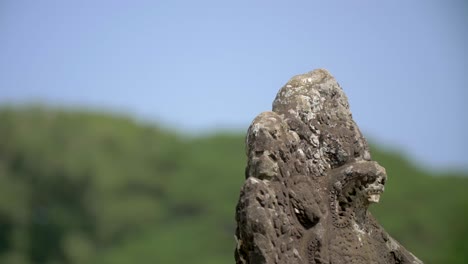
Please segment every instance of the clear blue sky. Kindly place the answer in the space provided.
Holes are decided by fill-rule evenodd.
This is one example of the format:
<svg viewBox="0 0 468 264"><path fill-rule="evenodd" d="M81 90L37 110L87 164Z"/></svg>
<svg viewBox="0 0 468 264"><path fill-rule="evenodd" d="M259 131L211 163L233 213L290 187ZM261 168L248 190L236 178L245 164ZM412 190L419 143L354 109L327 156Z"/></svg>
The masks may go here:
<svg viewBox="0 0 468 264"><path fill-rule="evenodd" d="M271 109L271 103L279 88L292 76L318 68L326 68L336 77L348 95L354 117L365 134L373 140L403 151L417 161L438 168L452 166L468 169L467 87L468 79L468 6L466 1L267 1L115 1L48 1L1 0L0 5L0 103L41 102L48 104L97 108L128 113L139 118L153 120L183 131L197 132L231 128L245 131L252 119L260 112Z"/></svg>

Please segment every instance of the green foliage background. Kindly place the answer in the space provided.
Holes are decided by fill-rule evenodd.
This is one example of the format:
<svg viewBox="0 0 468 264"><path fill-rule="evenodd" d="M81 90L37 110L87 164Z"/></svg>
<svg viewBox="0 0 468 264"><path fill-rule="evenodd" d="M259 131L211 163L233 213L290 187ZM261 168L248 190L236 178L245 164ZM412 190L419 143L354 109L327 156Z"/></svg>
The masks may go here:
<svg viewBox="0 0 468 264"><path fill-rule="evenodd" d="M221 133L199 137L182 136L146 123L140 123L128 118L105 114L75 111L54 110L37 107L2 107L0 111L0 263L15 264L71 264L94 263L99 264L148 263L199 263L208 264L233 263L234 233L235 226L234 213L240 188L244 180L244 134ZM468 197L467 193L468 177L459 173L430 173L417 168L398 154L386 152L376 146L372 150L373 158L386 167L389 178L381 203L372 210L388 232L426 263L468 263Z"/></svg>

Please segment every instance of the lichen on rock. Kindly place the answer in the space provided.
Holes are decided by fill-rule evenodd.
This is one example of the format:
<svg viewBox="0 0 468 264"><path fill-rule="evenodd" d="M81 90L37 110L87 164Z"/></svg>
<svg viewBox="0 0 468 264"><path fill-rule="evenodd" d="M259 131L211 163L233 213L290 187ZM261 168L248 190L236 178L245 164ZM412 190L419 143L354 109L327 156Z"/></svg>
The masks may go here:
<svg viewBox="0 0 468 264"><path fill-rule="evenodd" d="M284 263L292 264L345 263L387 263L423 263L387 234L368 211L369 204L378 202L387 178L385 169L376 162L372 161L368 145L352 117L346 95L333 77L325 70L319 69L293 78L279 91L273 103L273 111L264 112L257 116L249 127L246 138L246 153L248 157L245 182L242 188L236 211L237 224L235 257L237 264Z"/></svg>

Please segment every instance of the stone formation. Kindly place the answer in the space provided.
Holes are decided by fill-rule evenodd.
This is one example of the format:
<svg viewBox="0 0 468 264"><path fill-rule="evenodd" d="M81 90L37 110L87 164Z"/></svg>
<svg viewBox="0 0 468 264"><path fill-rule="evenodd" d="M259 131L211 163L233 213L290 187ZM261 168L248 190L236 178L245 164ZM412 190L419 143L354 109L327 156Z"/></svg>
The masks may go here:
<svg viewBox="0 0 468 264"><path fill-rule="evenodd" d="M278 93L273 103L272 111L260 113L250 125L246 139L246 151L248 162L245 173L246 179L241 191L236 210L237 221L235 258L237 264L323 264L376 263L380 264L423 263L391 237L378 223L368 210L369 205L378 202L387 178L385 169L372 160L368 145L352 117L347 98L339 84L326 70L319 69L311 72L293 77Z"/></svg>

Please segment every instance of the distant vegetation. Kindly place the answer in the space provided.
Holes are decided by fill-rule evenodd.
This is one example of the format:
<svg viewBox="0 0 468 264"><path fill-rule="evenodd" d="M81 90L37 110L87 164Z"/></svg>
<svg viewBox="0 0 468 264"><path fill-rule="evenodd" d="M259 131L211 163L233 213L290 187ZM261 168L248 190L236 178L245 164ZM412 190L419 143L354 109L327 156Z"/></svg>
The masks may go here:
<svg viewBox="0 0 468 264"><path fill-rule="evenodd" d="M221 134L192 138L181 136L148 124L137 123L131 119L109 115L83 112L72 112L39 108L4 108L0 109L0 263L13 264L68 264L191 263L210 264L233 263L234 233L235 226L234 211L240 188L244 180L245 155L243 134ZM374 146L372 157L387 168L389 179L381 203L373 208L374 213L390 234L427 263L468 263L468 212L468 175L434 175L414 167L396 153L387 153Z"/></svg>

